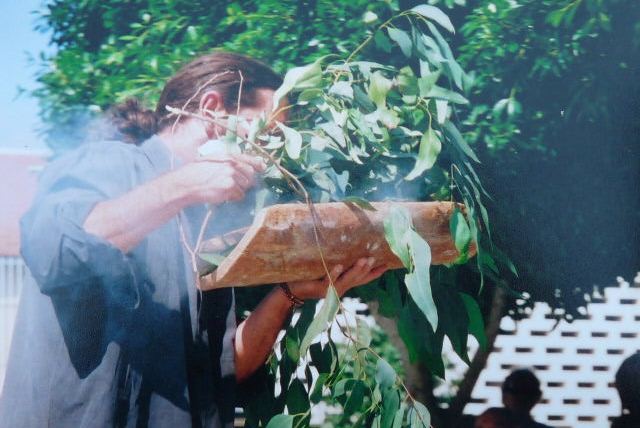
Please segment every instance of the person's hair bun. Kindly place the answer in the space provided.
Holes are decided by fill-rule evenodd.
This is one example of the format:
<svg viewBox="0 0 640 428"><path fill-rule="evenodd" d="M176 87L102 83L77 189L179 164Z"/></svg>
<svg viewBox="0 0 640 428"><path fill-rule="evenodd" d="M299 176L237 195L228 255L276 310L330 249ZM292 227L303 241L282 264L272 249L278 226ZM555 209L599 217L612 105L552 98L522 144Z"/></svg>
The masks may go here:
<svg viewBox="0 0 640 428"><path fill-rule="evenodd" d="M158 131L158 120L154 111L145 108L140 101L134 98L129 98L122 103L114 106L110 109L111 121L116 128L120 137L125 142L133 144L140 144Z"/></svg>

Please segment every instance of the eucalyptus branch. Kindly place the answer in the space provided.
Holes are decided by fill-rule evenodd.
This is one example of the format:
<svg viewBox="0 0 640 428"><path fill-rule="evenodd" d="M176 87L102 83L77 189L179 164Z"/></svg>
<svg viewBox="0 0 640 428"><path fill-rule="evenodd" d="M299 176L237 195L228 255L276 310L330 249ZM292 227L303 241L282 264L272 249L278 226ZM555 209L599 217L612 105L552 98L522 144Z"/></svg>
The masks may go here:
<svg viewBox="0 0 640 428"><path fill-rule="evenodd" d="M258 154L270 161L283 175L288 182L290 180L296 184L292 185L289 183L294 191L304 198L308 197L306 190L297 177L281 165L275 157L261 146L236 133L237 138L240 138L244 143L248 144L258 152ZM197 119L217 125L228 131L235 133L236 131L223 122L212 117L206 116L202 114L187 111L168 106L165 108L172 114L181 115Z"/></svg>
<svg viewBox="0 0 640 428"><path fill-rule="evenodd" d="M371 42L377 32L383 30L387 26L394 20L408 14L408 12L404 12L393 16L384 22L384 23L377 27L375 31L374 31L346 58L345 64L350 63L357 53L358 53Z"/></svg>
<svg viewBox="0 0 640 428"><path fill-rule="evenodd" d="M348 327L348 323L345 323L346 329L338 322L336 322L342 333L349 341L356 346L357 351L359 356L360 351L365 351L371 354L376 358L380 360L387 361L372 348L368 345L365 345L361 342L353 335ZM412 404L417 401L410 392L408 388L400 376L396 374L396 381L402 388L405 392L408 398ZM346 310L339 300L339 307L342 309L340 310L349 313L352 313ZM417 413L420 420L424 422L421 417L419 413ZM357 318L357 314L353 314L354 318ZM357 348L358 344L360 348Z"/></svg>
<svg viewBox="0 0 640 428"><path fill-rule="evenodd" d="M349 336L347 332L343 331L343 334L350 340L357 344L361 345L361 349L366 351L375 357L380 360L386 361L385 359L369 346L366 346L360 342L355 337ZM410 400L412 404L417 402L417 401L410 392L405 384L401 378L396 373L396 382L402 387L406 394L408 399ZM417 412L418 416L424 425L424 421L421 416L419 412Z"/></svg>
<svg viewBox="0 0 640 428"><path fill-rule="evenodd" d="M236 137L248 144L264 157L271 161L274 166L281 172L293 190L304 198L305 202L309 208L312 218L314 238L326 276L329 280L329 284L332 288L334 283L324 255L320 241L318 230L319 217L308 192L304 186L296 176L284 167L266 150L258 144L236 133ZM166 109L172 114L182 115L194 118L218 125L234 133L234 130L229 128L226 124L211 117L196 113L186 111L183 109L177 109L166 105Z"/></svg>

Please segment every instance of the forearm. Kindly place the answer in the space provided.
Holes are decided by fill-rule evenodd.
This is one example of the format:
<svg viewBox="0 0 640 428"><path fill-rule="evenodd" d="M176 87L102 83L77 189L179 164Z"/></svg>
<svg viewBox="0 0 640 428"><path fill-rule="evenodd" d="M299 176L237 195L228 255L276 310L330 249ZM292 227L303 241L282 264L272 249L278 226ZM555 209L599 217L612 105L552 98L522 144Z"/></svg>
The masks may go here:
<svg viewBox="0 0 640 428"><path fill-rule="evenodd" d="M248 377L263 364L271 352L276 339L289 315L291 303L281 290L275 288L258 306L247 319L238 326L235 337L235 354L236 378L240 382Z"/></svg>
<svg viewBox="0 0 640 428"><path fill-rule="evenodd" d="M137 187L120 197L98 203L87 217L84 223L85 230L108 241L126 253L134 247L152 231L164 224L188 204L186 192L175 184L172 174L168 173L153 180Z"/></svg>
<svg viewBox="0 0 640 428"><path fill-rule="evenodd" d="M235 348L236 376L239 381L244 380L262 365L270 353L277 336L289 314L291 303L282 290L276 288L266 297L245 321L238 326L235 338ZM374 266L375 262L373 258L364 258L359 260L345 272L342 265L335 265L331 270L331 278L340 297L350 288L367 283L377 278L387 269L385 265ZM318 280L293 282L287 283L293 295L302 300L323 298L326 294L330 280L326 277Z"/></svg>

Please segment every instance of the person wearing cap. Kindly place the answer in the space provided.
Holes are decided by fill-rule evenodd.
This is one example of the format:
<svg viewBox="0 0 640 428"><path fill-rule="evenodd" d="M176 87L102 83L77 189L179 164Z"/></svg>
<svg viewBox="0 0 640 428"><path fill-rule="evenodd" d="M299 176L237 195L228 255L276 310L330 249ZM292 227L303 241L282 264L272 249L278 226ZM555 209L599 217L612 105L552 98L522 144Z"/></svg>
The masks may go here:
<svg viewBox="0 0 640 428"><path fill-rule="evenodd" d="M517 421L518 427L525 428L550 428L549 426L535 421L531 415L531 409L541 400L542 393L539 380L531 370L527 369L516 369L508 375L502 385L502 400L505 407L511 411Z"/></svg>

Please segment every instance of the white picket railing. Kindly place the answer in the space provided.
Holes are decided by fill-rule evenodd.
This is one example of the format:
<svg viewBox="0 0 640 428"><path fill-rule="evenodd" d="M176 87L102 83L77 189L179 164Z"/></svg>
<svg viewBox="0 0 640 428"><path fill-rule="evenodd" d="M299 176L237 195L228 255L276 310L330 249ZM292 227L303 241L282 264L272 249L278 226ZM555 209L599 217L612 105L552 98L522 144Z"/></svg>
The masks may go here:
<svg viewBox="0 0 640 428"><path fill-rule="evenodd" d="M22 259L18 257L0 257L0 391L1 391L4 378L11 340L12 333L17 309L19 295L22 288L27 271L26 267Z"/></svg>

